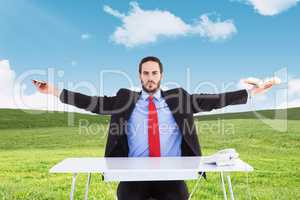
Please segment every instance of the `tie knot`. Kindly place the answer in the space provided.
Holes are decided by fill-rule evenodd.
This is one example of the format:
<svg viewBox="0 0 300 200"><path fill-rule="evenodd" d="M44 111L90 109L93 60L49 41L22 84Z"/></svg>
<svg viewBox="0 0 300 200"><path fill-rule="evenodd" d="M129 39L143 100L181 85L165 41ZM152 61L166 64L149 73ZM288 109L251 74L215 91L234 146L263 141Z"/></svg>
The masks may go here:
<svg viewBox="0 0 300 200"><path fill-rule="evenodd" d="M149 97L150 102L151 101L153 101L153 96L151 94Z"/></svg>

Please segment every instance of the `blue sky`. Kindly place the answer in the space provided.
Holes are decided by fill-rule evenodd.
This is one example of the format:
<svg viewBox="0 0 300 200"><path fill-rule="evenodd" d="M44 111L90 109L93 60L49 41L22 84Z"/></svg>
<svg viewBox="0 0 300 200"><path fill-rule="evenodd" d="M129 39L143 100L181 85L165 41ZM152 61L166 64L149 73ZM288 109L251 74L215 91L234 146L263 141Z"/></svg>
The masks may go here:
<svg viewBox="0 0 300 200"><path fill-rule="evenodd" d="M105 11L103 6L108 6L113 10L128 16L132 8L129 1L121 1L91 0L87 1L71 0L60 1L46 0L0 0L0 60L9 60L10 69L18 76L29 70L36 69L45 70L50 67L64 71L64 76L56 77L56 81L80 81L87 80L99 87L99 74L101 70L120 70L130 75L136 85L139 86L137 67L139 61L143 56L152 55L160 57L165 67L164 82L176 81L184 88L188 87L185 81L187 66L191 74L190 90L193 91L201 81L209 81L220 87L223 82L238 81L242 78L249 77L263 78L272 76L274 72L286 67L290 78L296 79L300 78L299 58L300 46L300 7L296 0L290 5L272 5L269 0L268 7L260 7L254 1L240 0L218 0L204 1L192 0L188 2L176 0L168 1L135 1L143 11L165 11L178 18L188 26L194 26L201 16L207 16L212 23L221 22L227 22L235 27L235 31L224 35L227 37L214 40L210 36L184 31L171 36L159 31L158 35L154 42L137 43L133 46L128 46L124 43L118 43L111 38L118 27L122 27L123 23L121 19ZM119 88L129 85L117 75L110 75L104 78L109 83L109 87L105 87L103 92L108 95L113 95ZM30 78L46 79L45 76L28 77L25 83L27 87L26 91L29 95L34 91L29 82ZM165 24L153 23L163 27ZM227 90L236 89L232 87ZM204 86L203 91L207 90Z"/></svg>

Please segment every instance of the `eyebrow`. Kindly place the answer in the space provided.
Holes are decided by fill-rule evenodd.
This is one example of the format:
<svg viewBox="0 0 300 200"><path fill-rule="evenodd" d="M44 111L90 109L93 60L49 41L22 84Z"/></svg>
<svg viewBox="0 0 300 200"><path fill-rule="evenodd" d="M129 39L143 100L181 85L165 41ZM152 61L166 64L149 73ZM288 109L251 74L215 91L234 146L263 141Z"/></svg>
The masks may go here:
<svg viewBox="0 0 300 200"><path fill-rule="evenodd" d="M157 70L153 71L143 71L143 73L148 72L146 73L150 73L153 72L151 73L156 72L160 72Z"/></svg>

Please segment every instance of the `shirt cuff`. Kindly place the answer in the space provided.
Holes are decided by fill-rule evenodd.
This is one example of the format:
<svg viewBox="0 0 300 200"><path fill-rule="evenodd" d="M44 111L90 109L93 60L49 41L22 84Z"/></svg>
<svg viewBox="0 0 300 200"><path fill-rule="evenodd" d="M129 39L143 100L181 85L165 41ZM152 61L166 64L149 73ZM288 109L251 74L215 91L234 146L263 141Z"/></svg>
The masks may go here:
<svg viewBox="0 0 300 200"><path fill-rule="evenodd" d="M252 99L253 96L251 90L250 89L246 89L248 94L248 101Z"/></svg>
<svg viewBox="0 0 300 200"><path fill-rule="evenodd" d="M60 98L61 94L63 90L64 89L58 89L58 98Z"/></svg>

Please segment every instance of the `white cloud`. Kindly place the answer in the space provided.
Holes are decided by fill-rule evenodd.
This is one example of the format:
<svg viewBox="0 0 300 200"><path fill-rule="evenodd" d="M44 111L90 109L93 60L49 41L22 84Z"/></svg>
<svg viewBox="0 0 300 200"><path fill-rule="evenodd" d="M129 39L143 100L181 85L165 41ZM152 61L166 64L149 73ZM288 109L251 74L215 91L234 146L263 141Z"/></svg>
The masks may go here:
<svg viewBox="0 0 300 200"><path fill-rule="evenodd" d="M91 35L89 33L85 33L81 35L81 39L83 40L87 40L91 38Z"/></svg>
<svg viewBox="0 0 300 200"><path fill-rule="evenodd" d="M287 94L285 94L287 97L285 101L279 102L279 104L278 108L287 108L296 107L300 107L300 79L294 78L292 79L290 79L287 84Z"/></svg>
<svg viewBox="0 0 300 200"><path fill-rule="evenodd" d="M287 103L288 107L300 107L300 79L290 79L288 83L288 101Z"/></svg>
<svg viewBox="0 0 300 200"><path fill-rule="evenodd" d="M8 60L0 60L0 108L28 109L39 110L49 110L73 112L89 113L83 110L79 109L72 106L61 103L59 99L51 95L47 95L36 92L32 94L25 94L25 92L27 85L18 82L18 78L15 73L11 68L10 64ZM30 87L34 87L32 84Z"/></svg>
<svg viewBox="0 0 300 200"><path fill-rule="evenodd" d="M208 14L204 14L198 18L198 20L192 24L188 24L181 19L170 12L165 10L144 10L140 8L137 2L130 2L131 8L127 15L120 12L106 5L102 8L105 12L121 20L123 24L116 28L115 32L111 36L111 40L118 44L122 44L128 47L133 47L144 44L152 43L157 41L159 37L172 37L185 36L194 34L208 39L214 41L227 39L237 32L237 30L232 20L221 21L220 19L213 21L210 19Z"/></svg>
<svg viewBox="0 0 300 200"><path fill-rule="evenodd" d="M288 102L288 106L289 108L296 107L300 107L300 97L299 99L295 99Z"/></svg>
<svg viewBox="0 0 300 200"><path fill-rule="evenodd" d="M289 96L292 97L299 97L300 99L300 79L291 79L290 81L289 79L288 86Z"/></svg>
<svg viewBox="0 0 300 200"><path fill-rule="evenodd" d="M199 21L198 21L196 26L192 27L191 28L191 32L200 34L202 37L206 37L214 41L222 39L226 39L233 35L233 34L237 32L237 30L232 20L230 20L220 21L219 19L215 22L209 19L208 15L203 15L201 16Z"/></svg>
<svg viewBox="0 0 300 200"><path fill-rule="evenodd" d="M125 18L126 16L118 11L111 8L110 6L104 5L103 10L109 14L111 14L111 15L116 17L119 18Z"/></svg>
<svg viewBox="0 0 300 200"><path fill-rule="evenodd" d="M257 12L262 15L267 16L271 16L276 15L284 11L285 11L294 6L300 1L298 0L232 0L235 1L245 2L248 4L252 5Z"/></svg>
<svg viewBox="0 0 300 200"><path fill-rule="evenodd" d="M15 77L15 73L14 71L10 69L9 61L7 60L0 60L0 87L1 97L6 96L12 95L11 94L14 82Z"/></svg>

